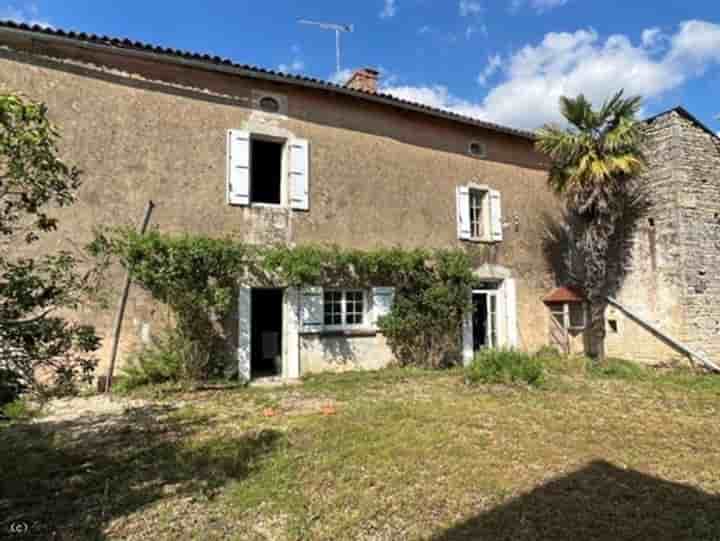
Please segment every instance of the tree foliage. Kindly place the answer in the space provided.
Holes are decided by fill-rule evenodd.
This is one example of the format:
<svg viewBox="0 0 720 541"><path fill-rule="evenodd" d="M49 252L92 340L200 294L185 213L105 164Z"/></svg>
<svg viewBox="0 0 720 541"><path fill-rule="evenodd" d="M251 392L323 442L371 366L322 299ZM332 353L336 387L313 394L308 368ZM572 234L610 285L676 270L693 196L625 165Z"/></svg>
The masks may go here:
<svg viewBox="0 0 720 541"><path fill-rule="evenodd" d="M78 376L88 377L95 363L91 353L98 348L99 342L92 328L67 321L57 312L75 309L89 289L88 279L76 273L76 260L71 254L64 252L35 257L23 255L27 246L39 240L41 234L56 230L58 220L50 214L52 208L71 206L80 183L80 173L76 168L68 165L59 157L57 146L60 134L48 119L45 106L11 94L0 94L0 358L5 379L42 395L53 389L72 390Z"/></svg>
<svg viewBox="0 0 720 541"><path fill-rule="evenodd" d="M590 326L596 352L600 357L604 357L604 312L607 305L606 298L620 270L611 264L615 259L613 251L619 249L619 234L628 228L624 222L634 217L642 206L643 193L638 183L633 182L646 166L642 151L643 132L636 118L642 102L640 97L624 98L621 90L596 110L582 94L575 98L561 97L560 110L567 122L566 128L549 124L537 132L537 148L551 159L549 184L565 201L571 230L571 279L584 290L590 303Z"/></svg>
<svg viewBox="0 0 720 541"><path fill-rule="evenodd" d="M231 239L212 239L200 236L171 236L152 231L143 236L125 228L99 232L91 251L109 261L115 258L129 271L134 281L172 309L177 329L193 343L200 345L198 355L222 358L224 337L219 323L229 315L239 282L243 282L265 287L299 287L312 286L366 288L382 285L391 285L397 288L396 301L390 315L380 320L379 325L400 363L438 366L459 360L460 332L463 315L468 308L473 277L469 257L462 251L405 250L394 248L367 251L342 249L336 246L305 245L296 247L250 245Z"/></svg>

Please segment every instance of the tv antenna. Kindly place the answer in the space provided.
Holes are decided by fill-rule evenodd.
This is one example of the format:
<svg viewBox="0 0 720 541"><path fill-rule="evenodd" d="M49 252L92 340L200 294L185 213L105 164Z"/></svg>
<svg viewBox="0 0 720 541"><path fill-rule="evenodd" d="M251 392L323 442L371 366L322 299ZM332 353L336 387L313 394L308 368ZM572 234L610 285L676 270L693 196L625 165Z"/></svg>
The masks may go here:
<svg viewBox="0 0 720 541"><path fill-rule="evenodd" d="M341 64L340 60L341 56L340 43L340 36L342 32L347 32L351 33L354 32L354 25L348 24L350 25L333 23L322 22L305 19L299 19L297 23L303 24L317 26L325 30L331 30L335 31L336 37L336 67L338 75L341 69Z"/></svg>

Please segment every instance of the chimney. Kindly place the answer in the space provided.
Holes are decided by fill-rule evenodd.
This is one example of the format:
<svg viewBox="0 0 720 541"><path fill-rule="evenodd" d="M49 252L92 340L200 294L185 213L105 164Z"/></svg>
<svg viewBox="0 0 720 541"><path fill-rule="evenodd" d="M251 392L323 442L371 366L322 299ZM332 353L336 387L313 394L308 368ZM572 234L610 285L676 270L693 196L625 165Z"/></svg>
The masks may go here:
<svg viewBox="0 0 720 541"><path fill-rule="evenodd" d="M353 74L345 84L345 87L365 92L374 93L377 91L377 84L379 76L379 71L372 68L362 68L355 71Z"/></svg>

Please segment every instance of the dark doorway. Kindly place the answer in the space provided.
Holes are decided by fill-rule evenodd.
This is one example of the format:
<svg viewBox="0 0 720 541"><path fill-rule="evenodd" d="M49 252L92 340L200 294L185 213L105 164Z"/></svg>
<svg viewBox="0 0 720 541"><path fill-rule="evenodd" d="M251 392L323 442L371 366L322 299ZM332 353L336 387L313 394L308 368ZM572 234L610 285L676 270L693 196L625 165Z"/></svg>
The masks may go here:
<svg viewBox="0 0 720 541"><path fill-rule="evenodd" d="M251 139L251 203L281 204L281 199L282 153L284 144L277 142Z"/></svg>
<svg viewBox="0 0 720 541"><path fill-rule="evenodd" d="M488 334L487 330L488 318L488 309L487 305L488 297L486 294L480 294L476 293L472 295L473 307L473 350L476 352L487 346L487 338Z"/></svg>
<svg viewBox="0 0 720 541"><path fill-rule="evenodd" d="M251 337L252 343L251 378L282 375L282 321L283 289L253 289L251 304L252 308Z"/></svg>

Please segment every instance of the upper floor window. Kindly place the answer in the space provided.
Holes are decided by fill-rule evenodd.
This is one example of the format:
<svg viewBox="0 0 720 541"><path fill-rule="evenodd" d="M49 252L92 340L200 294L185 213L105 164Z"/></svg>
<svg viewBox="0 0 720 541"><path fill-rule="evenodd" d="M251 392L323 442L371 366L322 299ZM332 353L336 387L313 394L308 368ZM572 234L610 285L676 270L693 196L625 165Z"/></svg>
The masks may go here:
<svg viewBox="0 0 720 541"><path fill-rule="evenodd" d="M489 226L488 222L489 212L485 209L488 196L488 191L477 189L470 189L470 216L471 238L479 240L484 238Z"/></svg>
<svg viewBox="0 0 720 541"><path fill-rule="evenodd" d="M250 173L250 203L281 204L281 184L284 143L271 140L263 140L251 136L250 145L250 156L251 160Z"/></svg>
<svg viewBox="0 0 720 541"><path fill-rule="evenodd" d="M275 97L269 96L263 96L259 101L259 105L262 110L266 112L270 112L277 113L280 109L280 102Z"/></svg>
<svg viewBox="0 0 720 541"><path fill-rule="evenodd" d="M468 153L472 156L479 158L485 158L487 155L486 145L479 141L471 141L468 146Z"/></svg>
<svg viewBox="0 0 720 541"><path fill-rule="evenodd" d="M286 200L291 208L301 210L309 210L309 141L302 139L283 140L240 130L229 130L227 142L227 203L235 205L282 205ZM283 181L284 177L290 179L286 185Z"/></svg>
<svg viewBox="0 0 720 541"><path fill-rule="evenodd" d="M465 186L459 186L456 191L457 205L457 220L458 238L478 242L496 242L501 241L503 237L501 199L500 192L485 186L472 184Z"/></svg>

